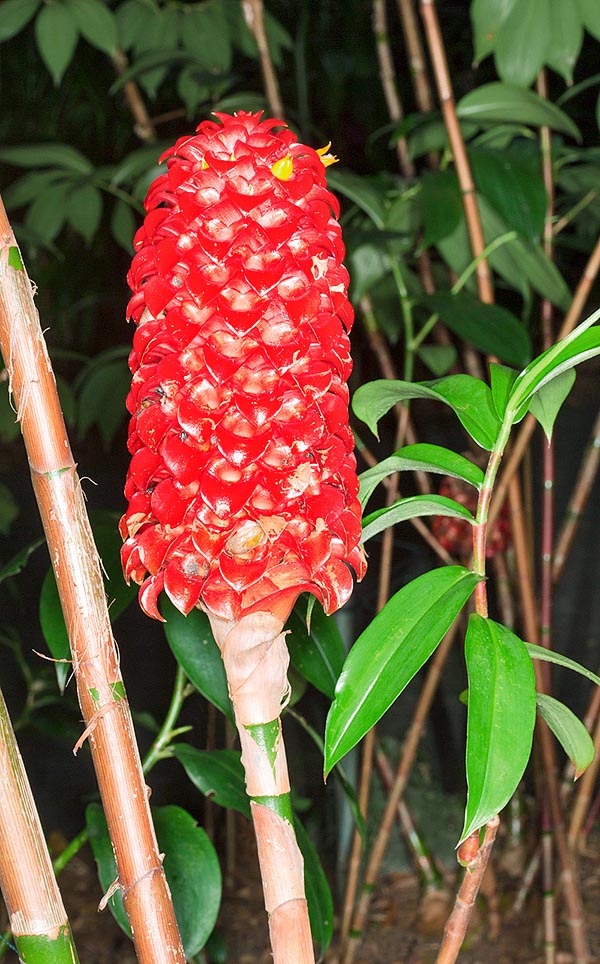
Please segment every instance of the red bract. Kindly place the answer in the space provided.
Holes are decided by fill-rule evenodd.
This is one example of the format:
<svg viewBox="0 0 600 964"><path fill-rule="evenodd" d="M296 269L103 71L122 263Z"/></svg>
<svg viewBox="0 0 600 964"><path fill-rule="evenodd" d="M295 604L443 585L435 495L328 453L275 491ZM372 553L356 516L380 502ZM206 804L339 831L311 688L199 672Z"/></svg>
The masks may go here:
<svg viewBox="0 0 600 964"><path fill-rule="evenodd" d="M337 200L326 188L325 167L333 159L300 144L282 122L242 112L202 123L194 136L181 138L165 155L168 170L152 184L146 202L147 216L135 239L135 253L128 279L133 292L127 312L137 325L130 361L133 378L127 404L131 415L129 449L133 456L126 486L129 507L121 521L125 575L141 584L140 601L147 614L160 618L156 602L163 588L182 613L199 604L222 619L235 620L255 611L269 611L285 619L300 591L314 592L328 614L344 604L353 588L348 563L362 579L366 565L360 539L360 513L346 381L351 371L348 334L354 316L348 300Z"/></svg>

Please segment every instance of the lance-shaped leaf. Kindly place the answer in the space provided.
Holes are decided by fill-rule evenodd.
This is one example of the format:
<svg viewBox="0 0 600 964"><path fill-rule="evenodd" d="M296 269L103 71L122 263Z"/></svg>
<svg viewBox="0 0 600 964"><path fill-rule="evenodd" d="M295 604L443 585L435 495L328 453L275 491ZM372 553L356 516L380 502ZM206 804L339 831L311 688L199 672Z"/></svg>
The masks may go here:
<svg viewBox="0 0 600 964"><path fill-rule="evenodd" d="M533 395L559 375L586 360L600 354L600 327L592 327L600 316L600 310L599 309L564 338L533 360L516 379L512 388L507 409L511 411L514 423L520 421L526 413Z"/></svg>
<svg viewBox="0 0 600 964"><path fill-rule="evenodd" d="M161 606L163 615L166 620L164 627L167 640L178 662L191 682L201 694L233 721L233 709L229 697L226 677L221 654L212 634L208 617L198 609L193 609L187 616L183 616L170 601L164 600Z"/></svg>
<svg viewBox="0 0 600 964"><path fill-rule="evenodd" d="M468 793L462 841L488 821L504 807L515 791L522 777L530 756L535 722L536 695L533 665L524 643L504 626L477 614L471 614L465 644L465 654L469 684L466 759Z"/></svg>
<svg viewBox="0 0 600 964"><path fill-rule="evenodd" d="M244 771L238 751L225 749L206 751L199 750L186 743L172 745L171 752L182 765L193 784L206 796L222 807L236 810L250 819L250 808L249 799L246 793Z"/></svg>
<svg viewBox="0 0 600 964"><path fill-rule="evenodd" d="M439 314L448 328L460 337L485 353L497 356L508 364L521 368L531 359L531 341L527 332L522 324L512 313L498 305L485 304L464 290L456 294L441 291L431 295L423 295L420 300L431 312Z"/></svg>
<svg viewBox="0 0 600 964"><path fill-rule="evenodd" d="M537 706L545 721L563 747L574 767L576 780L584 772L591 763L594 757L594 745L589 733L582 722L565 704L546 694L537 693Z"/></svg>
<svg viewBox="0 0 600 964"><path fill-rule="evenodd" d="M532 397L530 404L530 411L542 427L547 439L551 441L555 420L564 402L568 396L574 384L576 376L574 370L567 370L545 385Z"/></svg>
<svg viewBox="0 0 600 964"><path fill-rule="evenodd" d="M484 123L513 123L516 116L521 123L537 126L544 125L569 135L577 140L581 140L580 132L569 116L553 104L530 90L506 83L494 82L477 87L464 96L457 104L457 114L461 120L469 120Z"/></svg>
<svg viewBox="0 0 600 964"><path fill-rule="evenodd" d="M336 695L328 716L325 743L325 774L329 773L334 765L354 746L383 715L432 654L481 578L460 565L439 568L418 577L393 596L355 643L349 654L336 687Z"/></svg>
<svg viewBox="0 0 600 964"><path fill-rule="evenodd" d="M204 945L214 927L221 899L221 876L219 862L212 843L193 817L180 807L166 806L153 809L153 819L161 852L165 854L164 866L187 959L194 957ZM90 804L86 810L86 825L97 866L100 883L105 893L112 889L113 882L118 878L116 864L102 808L97 804ZM130 929L124 909L121 891L117 889L107 902L120 927L130 935Z"/></svg>
<svg viewBox="0 0 600 964"><path fill-rule="evenodd" d="M331 891L318 854L311 840L301 822L296 815L294 822L295 833L304 859L304 878L311 930L313 939L321 947L321 957L330 944L333 933L333 901Z"/></svg>
<svg viewBox="0 0 600 964"><path fill-rule="evenodd" d="M412 518L426 516L446 516L462 519L474 524L475 520L470 511L464 506L454 500L444 496L436 495L423 496L419 495L400 499L392 505L373 512L364 519L362 542L366 541L386 528L397 523Z"/></svg>
<svg viewBox="0 0 600 964"><path fill-rule="evenodd" d="M377 423L396 403L413 399L424 398L438 400L451 407L470 436L484 449L492 450L501 424L495 409L490 388L482 381L467 374L454 375L428 382L414 383L398 380L376 380L360 387L354 395L352 406L356 416L366 423L377 437Z"/></svg>
<svg viewBox="0 0 600 964"><path fill-rule="evenodd" d="M596 684L600 687L600 677L574 660L555 651L533 644L526 642L525 644L531 657L543 661L551 662L556 665L562 666L580 674Z"/></svg>
<svg viewBox="0 0 600 964"><path fill-rule="evenodd" d="M484 479L484 472L469 459L444 447L427 443L419 443L401 448L392 455L359 475L360 487L359 497L362 505L365 506L374 490L383 479L396 472L403 471L422 471L436 473L458 478L480 489Z"/></svg>
<svg viewBox="0 0 600 964"><path fill-rule="evenodd" d="M317 603L312 611L308 629L307 624L306 600L300 600L296 605L287 624L288 633L286 640L292 664L315 687L331 699L334 695L335 686L343 665L345 654L344 644L334 616L325 616L321 606Z"/></svg>

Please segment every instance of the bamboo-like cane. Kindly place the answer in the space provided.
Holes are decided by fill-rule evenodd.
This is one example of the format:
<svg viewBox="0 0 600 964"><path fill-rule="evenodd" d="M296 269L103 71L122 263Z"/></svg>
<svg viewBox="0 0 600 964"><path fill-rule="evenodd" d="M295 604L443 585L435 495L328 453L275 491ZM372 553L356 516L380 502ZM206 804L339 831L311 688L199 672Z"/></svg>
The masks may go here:
<svg viewBox="0 0 600 964"><path fill-rule="evenodd" d="M185 959L150 815L147 792L113 638L99 563L58 399L54 377L33 298L31 286L3 206L0 201L0 347L8 372L28 457L33 486L46 535L68 631L79 699L86 727L78 745L88 738L118 867L119 882L141 964L184 964Z"/></svg>
<svg viewBox="0 0 600 964"><path fill-rule="evenodd" d="M304 886L303 859L296 840L290 796L290 785L281 724L281 713L289 697L287 674L289 656L281 621L270 612L243 616L236 624L209 614L212 629L223 658L240 741L247 788L255 831L274 964L314 964L314 955Z"/></svg>
<svg viewBox="0 0 600 964"><path fill-rule="evenodd" d="M246 23L252 34L257 44L265 91L270 110L275 117L280 119L284 119L284 109L276 73L270 53L264 21L264 7L263 0L242 0L242 8Z"/></svg>
<svg viewBox="0 0 600 964"><path fill-rule="evenodd" d="M594 424L590 438L578 477L565 514L565 518L556 542L556 546L553 558L552 577L554 582L558 582L563 571L565 563L573 543L579 523L592 490L600 465L600 412Z"/></svg>
<svg viewBox="0 0 600 964"><path fill-rule="evenodd" d="M381 82L390 118L396 125L403 121L404 111L396 87L396 76L389 41L386 6L385 0L373 0L373 25ZM398 137L395 144L399 165L405 177L413 177L415 173L414 166L409 156L407 143L405 137Z"/></svg>
<svg viewBox="0 0 600 964"><path fill-rule="evenodd" d="M3 695L0 690L0 887L6 906L14 942L22 960L32 964L77 964L78 958L68 919L56 881L34 799L12 727Z"/></svg>
<svg viewBox="0 0 600 964"><path fill-rule="evenodd" d="M467 866L454 908L446 924L443 940L435 964L452 964L456 959L456 949L462 942L471 914L490 856L499 824L499 818L496 816L486 824L484 843L478 847L475 858Z"/></svg>

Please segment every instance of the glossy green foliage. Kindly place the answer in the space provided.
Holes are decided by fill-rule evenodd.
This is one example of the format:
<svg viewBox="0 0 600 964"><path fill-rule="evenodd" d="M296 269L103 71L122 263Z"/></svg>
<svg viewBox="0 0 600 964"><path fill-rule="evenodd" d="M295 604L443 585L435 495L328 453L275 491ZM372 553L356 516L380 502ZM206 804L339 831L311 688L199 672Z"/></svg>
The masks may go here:
<svg viewBox="0 0 600 964"><path fill-rule="evenodd" d="M325 743L325 774L329 773L333 767L366 733L384 714L432 654L471 594L480 577L459 565L436 569L418 577L394 595L357 640L351 650L337 684L335 698L328 716Z"/></svg>
<svg viewBox="0 0 600 964"><path fill-rule="evenodd" d="M187 958L194 957L205 944L215 925L221 899L221 874L218 858L213 846L205 832L191 815L178 806L172 805L153 809L152 813L160 852L165 854L164 869L172 896L177 920ZM99 804L90 804L86 810L86 824L103 892L107 893L118 876L116 864L103 811ZM116 920L126 933L130 932L120 890L118 888L109 899L108 904Z"/></svg>
<svg viewBox="0 0 600 964"><path fill-rule="evenodd" d="M309 617L306 600L300 600L296 605L286 626L288 632L286 640L292 664L304 678L329 698L333 698L335 686L344 661L345 653L344 644L335 618L324 614L320 605L316 602Z"/></svg>
<svg viewBox="0 0 600 964"><path fill-rule="evenodd" d="M352 404L355 413L376 434L379 420L398 402L421 398L437 400L451 407L470 436L483 448L492 450L500 428L500 422L494 406L490 389L481 381L469 375L455 375L429 382L414 383L388 380L379 380L362 385L355 393Z"/></svg>
<svg viewBox="0 0 600 964"><path fill-rule="evenodd" d="M482 826L504 807L515 791L524 773L531 751L535 720L536 698L533 665L524 643L504 626L472 613L465 641L465 655L469 684L466 757L468 792L464 826L461 836L461 841Z"/></svg>
<svg viewBox="0 0 600 964"><path fill-rule="evenodd" d="M193 609L187 616L183 616L169 600L164 600L161 606L162 614L165 619L165 635L175 657L190 681L202 695L212 703L233 722L233 708L229 697L225 672L220 652L213 636L208 617L198 609Z"/></svg>
<svg viewBox="0 0 600 964"><path fill-rule="evenodd" d="M420 443L404 447L372 468L360 474L360 499L363 507L367 504L375 488L392 473L403 471L420 471L437 473L460 479L478 488L483 484L484 476L482 470L469 459L444 447L427 443Z"/></svg>

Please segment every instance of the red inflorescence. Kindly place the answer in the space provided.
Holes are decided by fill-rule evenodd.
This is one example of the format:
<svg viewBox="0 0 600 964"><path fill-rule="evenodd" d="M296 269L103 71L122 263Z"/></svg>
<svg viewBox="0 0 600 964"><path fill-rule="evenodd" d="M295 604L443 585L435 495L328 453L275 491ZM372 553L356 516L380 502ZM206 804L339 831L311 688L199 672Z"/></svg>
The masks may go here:
<svg viewBox="0 0 600 964"><path fill-rule="evenodd" d="M133 378L127 404L131 417L128 447L132 455L125 491L129 506L121 521L123 567L127 578L141 583L140 602L146 613L160 619L156 601L163 590L184 614L199 604L223 619L236 620L250 612L269 611L285 618L301 591L314 592L328 614L347 601L353 586L349 563L360 580L365 570L352 434L348 424L349 329L353 321L336 200L326 187L325 165L334 159L300 144L282 122L242 112L202 123L194 136L181 138L165 155L168 169L149 189L146 218L135 238L135 253L128 278L133 293L127 312L137 325L130 361Z"/></svg>
<svg viewBox="0 0 600 964"><path fill-rule="evenodd" d="M473 553L473 527L468 521L446 516L434 516L431 522L431 529L433 534L444 548L455 557L465 560ZM505 504L496 520L487 531L485 558L491 559L499 553L507 552L511 539L508 504ZM459 503L475 514L477 507L477 495L471 486L459 479L450 477L443 477L438 493Z"/></svg>

